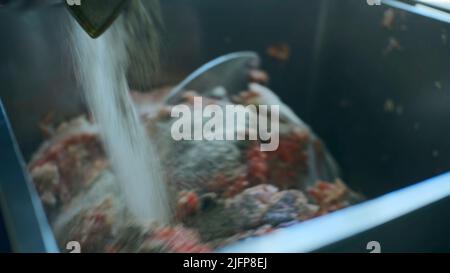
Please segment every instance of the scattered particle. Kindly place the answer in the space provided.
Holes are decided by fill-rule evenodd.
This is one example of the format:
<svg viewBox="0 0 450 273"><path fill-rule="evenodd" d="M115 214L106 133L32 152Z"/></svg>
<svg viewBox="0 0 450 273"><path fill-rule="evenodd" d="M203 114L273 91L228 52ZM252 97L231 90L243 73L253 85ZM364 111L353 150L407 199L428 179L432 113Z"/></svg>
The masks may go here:
<svg viewBox="0 0 450 273"><path fill-rule="evenodd" d="M253 82L263 84L267 84L269 80L269 77L266 72L265 72L261 70L251 70L249 73L249 77L251 82Z"/></svg>
<svg viewBox="0 0 450 273"><path fill-rule="evenodd" d="M395 50L399 51L402 50L402 47L400 43L397 38L393 37L390 37L388 41L388 43L386 47L383 52L383 55L387 55L393 51Z"/></svg>
<svg viewBox="0 0 450 273"><path fill-rule="evenodd" d="M227 94L227 90L222 86L219 86L215 88L211 91L211 96L218 99L222 99L226 98Z"/></svg>
<svg viewBox="0 0 450 273"><path fill-rule="evenodd" d="M391 99L387 99L384 104L384 111L387 112L394 112L395 110L395 104L393 100Z"/></svg>
<svg viewBox="0 0 450 273"><path fill-rule="evenodd" d="M391 99L387 99L384 104L384 111L390 113L395 113L399 115L402 115L404 111L403 105L397 104Z"/></svg>
<svg viewBox="0 0 450 273"><path fill-rule="evenodd" d="M414 130L417 131L420 129L420 123L418 122L416 122L413 127Z"/></svg>
<svg viewBox="0 0 450 273"><path fill-rule="evenodd" d="M442 83L439 81L435 81L434 86L435 84L435 86L438 90L442 90Z"/></svg>
<svg viewBox="0 0 450 273"><path fill-rule="evenodd" d="M271 57L281 62L285 62L288 61L291 55L291 48L288 44L284 43L280 43L280 44L273 45L268 47L266 51L267 54Z"/></svg>
<svg viewBox="0 0 450 273"><path fill-rule="evenodd" d="M395 19L395 14L396 16L394 9L390 9L392 8L388 9L384 12L383 17L381 23L381 24L384 28L391 29L393 28L393 26Z"/></svg>
<svg viewBox="0 0 450 273"><path fill-rule="evenodd" d="M447 32L444 28L441 33L441 40L444 45L446 45L448 40L447 36Z"/></svg>

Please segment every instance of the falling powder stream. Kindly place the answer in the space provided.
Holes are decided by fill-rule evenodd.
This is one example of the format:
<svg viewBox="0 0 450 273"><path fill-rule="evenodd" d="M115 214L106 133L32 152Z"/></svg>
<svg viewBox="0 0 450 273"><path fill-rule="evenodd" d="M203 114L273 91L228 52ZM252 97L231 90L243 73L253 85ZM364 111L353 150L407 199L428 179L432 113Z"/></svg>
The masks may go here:
<svg viewBox="0 0 450 273"><path fill-rule="evenodd" d="M126 77L128 63L127 44L127 35L123 19L119 18L109 30L97 39L92 39L73 21L72 26L72 41L75 62L79 80L83 89L88 106L101 130L102 136L114 170L123 189L128 208L141 221L153 221L163 224L169 223L170 211L168 203L166 186L162 178L158 157L144 127L141 123L129 93L129 89Z"/></svg>

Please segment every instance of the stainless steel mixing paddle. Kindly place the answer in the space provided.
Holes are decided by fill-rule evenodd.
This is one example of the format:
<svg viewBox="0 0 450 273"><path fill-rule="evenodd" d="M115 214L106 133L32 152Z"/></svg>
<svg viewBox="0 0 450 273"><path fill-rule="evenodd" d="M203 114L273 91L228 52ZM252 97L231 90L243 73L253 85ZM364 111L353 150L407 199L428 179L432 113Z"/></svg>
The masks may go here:
<svg viewBox="0 0 450 273"><path fill-rule="evenodd" d="M191 91L195 90L199 95L206 95L211 94L211 91L218 87L224 87L229 98L236 94L249 89L250 78L249 74L251 70L258 69L260 64L260 58L257 53L250 51L232 53L219 57L207 63L200 67L174 88L171 90L165 99L163 105L175 105L182 102L183 99L182 94L187 91ZM332 156L325 149L324 153L325 157L322 166L316 156L313 144L317 139L312 130L286 105L275 95L271 92L267 92L267 95L272 104L279 105L280 113L280 119L284 120L290 123L296 124L301 127L306 128L310 131L311 139L308 149L308 163L309 173L311 178L308 184L312 184L320 179L329 181L333 181L339 177L339 168Z"/></svg>

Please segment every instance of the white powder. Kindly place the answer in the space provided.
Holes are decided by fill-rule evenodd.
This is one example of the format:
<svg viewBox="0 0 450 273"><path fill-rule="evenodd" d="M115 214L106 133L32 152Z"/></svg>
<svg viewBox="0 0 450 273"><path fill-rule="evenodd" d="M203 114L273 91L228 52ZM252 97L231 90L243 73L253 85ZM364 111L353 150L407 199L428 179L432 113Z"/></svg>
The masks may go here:
<svg viewBox="0 0 450 273"><path fill-rule="evenodd" d="M154 221L166 225L170 219L170 210L168 200L167 188L162 178L158 157L144 127L141 123L129 94L129 89L126 78L126 72L128 64L128 56L126 47L127 37L123 19L119 18L109 30L97 39L90 38L74 20L72 26L72 42L74 50L74 56L80 83L84 91L86 101L89 108L100 128L104 143L114 170L121 185L129 209L140 221Z"/></svg>

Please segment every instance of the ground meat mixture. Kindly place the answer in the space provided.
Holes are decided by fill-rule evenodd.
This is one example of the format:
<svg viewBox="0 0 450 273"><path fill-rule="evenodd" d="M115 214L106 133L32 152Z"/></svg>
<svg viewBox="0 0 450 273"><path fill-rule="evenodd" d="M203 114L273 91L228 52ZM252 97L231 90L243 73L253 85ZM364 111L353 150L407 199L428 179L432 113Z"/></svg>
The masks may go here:
<svg viewBox="0 0 450 273"><path fill-rule="evenodd" d="M226 90L220 87L209 95L203 95L206 102L224 106L229 103L246 105L277 104L282 106L279 124L280 141L277 151L261 152L259 140L229 141L175 141L170 136L170 128L174 121L170 116L171 105L166 105L155 111L155 100L163 95L135 95L137 105L150 135L158 148L171 194L174 209L173 222L170 226L161 226L156 223L138 223L127 209L114 174L110 167L95 124L82 116L59 126L37 152L29 164L29 169L58 241L63 252L68 241L79 241L83 252L210 252L219 247L253 236L258 236L352 205L360 200L360 196L351 191L339 178L336 166L322 143L305 124L288 119L282 113L292 113L272 92L259 84L267 82L267 74L254 72L252 76L254 83L246 90L234 96L228 96ZM200 94L194 91L185 93L183 102L191 108L193 96Z"/></svg>

